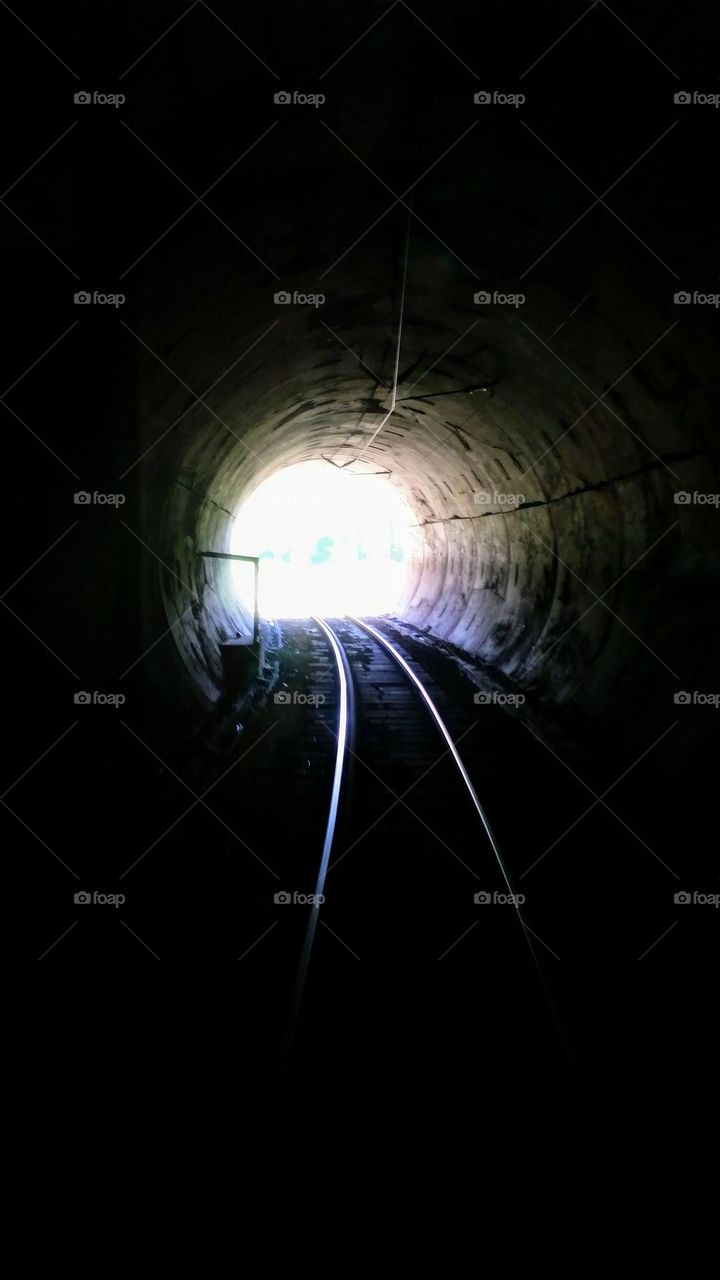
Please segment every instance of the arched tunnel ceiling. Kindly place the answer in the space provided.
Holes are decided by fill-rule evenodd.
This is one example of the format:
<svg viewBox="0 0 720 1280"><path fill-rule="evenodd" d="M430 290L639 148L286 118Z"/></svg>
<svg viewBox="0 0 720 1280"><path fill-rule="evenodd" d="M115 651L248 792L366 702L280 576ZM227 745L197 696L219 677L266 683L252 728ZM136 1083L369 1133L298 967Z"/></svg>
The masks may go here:
<svg viewBox="0 0 720 1280"><path fill-rule="evenodd" d="M621 220L602 210L580 219L575 181L510 111L477 121L469 85L445 114L426 116L424 132L398 156L402 130L391 129L381 101L359 119L354 102L335 100L330 113L281 119L239 168L242 178L226 192L222 227L200 212L184 220L138 269L144 489L148 539L177 576L164 582L165 609L194 685L212 700L219 686L218 643L241 626L222 566L198 559L200 550L228 550L232 517L243 497L275 470L310 458L387 473L415 512L419 541L401 613L406 619L560 701L573 697L592 709L640 682L673 677L679 652L696 644L693 625L678 633L673 599L697 613L696 582L716 573L717 545L707 545L698 510L677 514L674 491L714 486L713 334L699 308L677 315L675 261L687 277L698 271L693 242L651 198L662 182L663 160L627 191ZM405 238L410 230L396 406L386 424L397 348ZM381 190L389 174L396 193L430 167L409 208ZM323 295L322 305L275 303L278 290ZM148 637L159 623L154 582L148 586ZM477 292L522 296L521 304L474 301ZM241 226L250 243L227 233L227 223ZM398 94L376 78L379 98ZM624 126L614 122L614 146Z"/></svg>

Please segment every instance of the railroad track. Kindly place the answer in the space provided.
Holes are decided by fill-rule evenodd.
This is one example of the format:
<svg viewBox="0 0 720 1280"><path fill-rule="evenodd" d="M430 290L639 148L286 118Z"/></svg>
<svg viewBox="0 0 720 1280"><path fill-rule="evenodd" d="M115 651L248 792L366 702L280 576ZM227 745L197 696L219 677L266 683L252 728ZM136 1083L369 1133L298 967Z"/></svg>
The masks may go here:
<svg viewBox="0 0 720 1280"><path fill-rule="evenodd" d="M492 828L456 743L437 707L427 683L404 654L376 628L355 618L332 620L317 617L312 620L325 637L337 691L334 737L334 766L326 827L315 892L327 902L333 928L356 955L411 965L442 958L470 933L473 947L491 951L507 965L511 951L526 963L529 941L517 897Z"/></svg>
<svg viewBox="0 0 720 1280"><path fill-rule="evenodd" d="M480 721L460 711L458 722L471 722L455 740L437 704L444 696L428 675L378 629L355 618L314 618L310 690L327 692L315 730L318 753L323 734L329 747L323 766L326 819L319 868L316 860L315 904L310 907L291 1005L278 1106L282 1114L299 1117L283 1134L303 1150L307 1109L322 1075L322 1107L313 1116L312 1138L338 1169L349 1152L384 1153L389 1141L407 1154L408 1167L426 1168L430 1150L444 1170L452 1166L455 1144L474 1131L481 1166L474 1174L486 1203L516 1192L532 1175L518 1172L518 1151L554 1152L569 1171L588 1167L580 1194L603 1179L601 1152L588 1133L589 1116L544 980L535 944L477 788L461 756L464 736L483 732ZM286 1072L292 1045L296 1045L292 1072Z"/></svg>

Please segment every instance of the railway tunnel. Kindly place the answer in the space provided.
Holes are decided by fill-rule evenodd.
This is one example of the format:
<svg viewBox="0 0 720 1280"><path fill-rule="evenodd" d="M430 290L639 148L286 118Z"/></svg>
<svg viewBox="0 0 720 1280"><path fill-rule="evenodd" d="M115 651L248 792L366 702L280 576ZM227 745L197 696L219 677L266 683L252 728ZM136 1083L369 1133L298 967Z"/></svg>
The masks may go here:
<svg viewBox="0 0 720 1280"><path fill-rule="evenodd" d="M446 762L416 802L422 821L409 836L397 814L369 841L360 818L382 812L381 784L363 776L363 756L401 792L434 764L437 741L392 666L347 617L324 616L348 655L359 739L341 852L358 840L361 854L332 871L297 1016L301 1068L288 1093L294 1118L284 1151L292 1179L303 1144L302 1109L317 1070L332 1077L324 1140L337 1160L365 1141L389 1142L395 1167L426 1166L412 1108L432 1093L429 1146L452 1156L474 1097L519 1099L536 1078L531 1135L546 1152L557 1136L569 1168L591 1169L596 1195L661 1159L655 1095L642 1092L669 1035L694 1037L681 1023L688 990L701 988L717 936L705 915L692 930L674 919L675 891L711 888L718 613L717 309L710 302L717 272L711 192L712 112L674 106L673 51L689 84L708 80L705 16L667 5L657 26L630 5L622 23L600 3L554 48L575 12L538 6L411 7L277 5L165 8L109 6L115 51L90 8L72 28L83 74L121 87L127 101L109 118L91 106L48 161L50 191L19 184L10 235L18 282L13 378L67 329L37 373L6 393L37 512L14 606L26 626L16 689L29 766L48 747L42 729L50 707L60 735L69 692L36 668L61 654L85 688L122 688L126 708L115 723L92 710L52 758L59 798L38 817L19 804L18 813L80 878L127 896L116 927L92 911L72 924L65 871L53 864L38 927L38 954L82 972L90 945L108 968L165 956L207 967L238 960L246 1029L228 1054L257 1055L258 1097L276 1065L291 983L307 936L305 915L275 910L277 888L314 888L323 844L338 712L339 674L310 604L301 618L260 616L258 633L228 556L257 553L234 536L245 505L267 482L305 463L394 493L408 510L408 549L399 599L371 623L398 646L440 708L528 909L519 952L499 910L478 927L471 890L490 886L492 853ZM68 311L59 286L38 315L22 282L45 249L38 236L74 265L77 285L122 291L123 306ZM123 506L80 510L77 530L55 549L73 493L16 417L36 426L85 490L121 491ZM428 824L482 877L457 889ZM18 172L48 143L34 114L18 130ZM282 710L279 691L316 692L320 673L327 703ZM486 1137L507 1180L515 1173L501 1120ZM513 973L527 942L539 960L540 988ZM546 996L575 1062L574 1077L544 1020ZM321 107L275 99L282 85L325 96ZM525 97L521 106L475 100L483 84ZM357 1090L379 1075L353 1116L342 1097L347 1072ZM400 937L436 948L416 963L393 948ZM43 35L73 60L47 5ZM392 893L405 893L405 852L418 877L396 915ZM511 1121L513 1142L528 1141L520 1110ZM229 677L229 645L249 658ZM613 1172L604 1178L604 1129Z"/></svg>
<svg viewBox="0 0 720 1280"><path fill-rule="evenodd" d="M266 283L258 287L258 320L253 324L252 301L226 290L214 332L203 334L203 354L185 316L177 317L188 338L165 345L191 387L208 387L219 373L217 354L262 344L214 389L210 411L197 405L148 459L152 543L175 572L164 601L169 623L185 616L174 632L182 661L175 666L186 687L211 700L219 690L218 642L236 631L231 581L221 567L198 559L198 550L229 550L233 516L256 484L284 468L308 460L386 478L412 508L416 538L398 616L498 668L521 687L536 687L561 704L574 698L591 711L620 714L624 696L641 681L653 685L690 657L708 606L700 582L715 575L716 547L701 544L705 515L698 507L679 515L674 493L700 489L714 474L711 414L703 372L711 352L686 329L644 357L644 347L663 334L657 313L641 307L631 318L627 290L606 277L556 359L543 340L579 300L570 282L540 291L523 313L473 305L471 287L464 280L450 302L429 287L439 266L427 244L412 245L395 410L388 417L401 261L391 250L371 269L363 258L361 291L350 269L333 282L342 303L299 308L263 336L273 318ZM142 443L152 443L183 404L183 388L171 387L147 425ZM612 607L624 621L592 603L617 581ZM678 629L677 591L696 620ZM236 316L243 317L240 343L227 337ZM621 384L597 399L626 368ZM188 615L191 590L201 604ZM148 636L159 618L148 617Z"/></svg>
<svg viewBox="0 0 720 1280"><path fill-rule="evenodd" d="M170 622L178 653L157 655L158 688L171 668L192 707L212 704L220 688L219 642L240 630L229 573L197 552L231 550L233 520L245 497L272 474L305 460L383 477L412 507L415 539L399 616L561 705L572 703L639 741L636 701L663 714L666 684L691 667L699 684L715 677L702 628L717 621L713 589L718 554L708 505L679 507L677 496L715 491L713 308L677 306L678 285L705 279L710 213L699 196L668 216L663 149L681 146L669 116L653 134L652 98L608 103L604 80L588 88L585 146L605 166L632 110L638 142L658 145L624 182L622 217L594 207L564 163L539 142L537 124L512 107L480 120L470 91L461 110L451 56L437 60L420 25L395 14L369 62L353 63L374 105L358 131L352 94L339 83L330 97L335 110L256 111L263 67L246 68L237 113L255 115L257 128L243 131L242 158L217 187L223 221L240 214L240 244L219 222L196 208L154 246L165 221L146 218L147 191L163 193L169 180L134 120L124 156L134 175L134 235L125 258L136 310L125 331L139 384L138 448L124 482L141 484L144 534L176 576L164 578L162 601L149 563L143 624L148 644ZM208 135L200 172L214 177L237 154ZM702 123L684 138L683 182L708 143ZM387 125L394 115L403 120L412 99L414 116L405 137ZM435 93L416 92L430 56ZM553 69L576 87L574 66L558 59ZM552 108L560 111L568 83L560 79ZM262 190L262 219L246 195ZM276 304L275 295L323 300ZM448 129L447 93L459 111ZM547 131L558 123L544 97ZM605 31L616 56L631 55Z"/></svg>

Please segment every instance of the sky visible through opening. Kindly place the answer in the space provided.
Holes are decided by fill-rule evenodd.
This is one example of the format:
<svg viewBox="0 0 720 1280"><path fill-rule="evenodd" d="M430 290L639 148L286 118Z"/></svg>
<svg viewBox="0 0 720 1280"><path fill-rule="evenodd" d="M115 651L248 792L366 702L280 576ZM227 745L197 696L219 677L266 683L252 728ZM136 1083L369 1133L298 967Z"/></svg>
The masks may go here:
<svg viewBox="0 0 720 1280"><path fill-rule="evenodd" d="M260 556L260 612L267 617L304 617L314 613L336 616L348 613L373 615L392 611L404 591L411 540L410 526L413 516L408 506L384 476L357 475L323 461L297 464L278 472L259 485L237 512L230 549L236 554ZM236 563L233 568L238 595L252 608L252 566Z"/></svg>

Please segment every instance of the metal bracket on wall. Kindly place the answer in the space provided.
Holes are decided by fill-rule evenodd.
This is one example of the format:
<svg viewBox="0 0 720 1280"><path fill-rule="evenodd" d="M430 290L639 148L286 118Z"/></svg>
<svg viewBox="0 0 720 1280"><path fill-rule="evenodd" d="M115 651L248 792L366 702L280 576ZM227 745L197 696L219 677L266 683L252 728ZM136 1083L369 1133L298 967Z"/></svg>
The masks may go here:
<svg viewBox="0 0 720 1280"><path fill-rule="evenodd" d="M197 553L198 557L247 562L254 564L254 605L253 628L253 644L257 645L260 638L259 613L259 557L211 551Z"/></svg>

